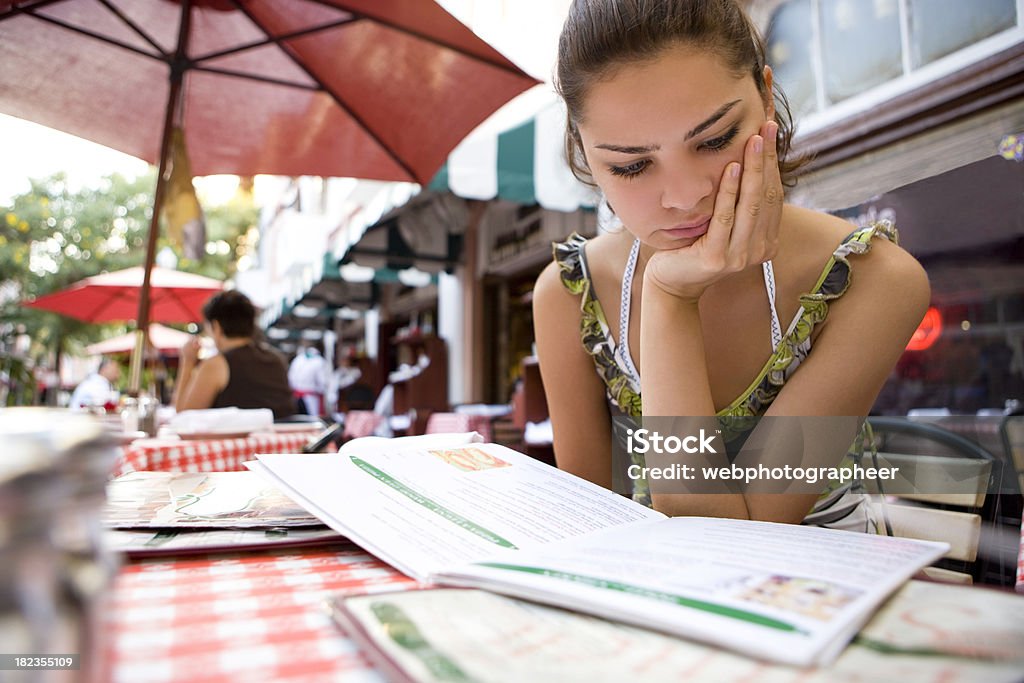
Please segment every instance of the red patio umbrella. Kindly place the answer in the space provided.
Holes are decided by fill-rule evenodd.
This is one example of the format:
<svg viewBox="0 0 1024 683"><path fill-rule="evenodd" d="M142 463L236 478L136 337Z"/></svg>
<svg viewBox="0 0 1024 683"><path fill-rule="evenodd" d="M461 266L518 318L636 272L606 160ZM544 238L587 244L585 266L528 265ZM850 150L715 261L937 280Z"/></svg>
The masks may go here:
<svg viewBox="0 0 1024 683"><path fill-rule="evenodd" d="M194 174L214 173L343 176L427 183L457 143L473 128L507 100L537 83L430 0L0 0L0 112L54 127L160 165L145 266L147 274L153 263L173 127L182 127ZM145 277L137 321L141 330L147 326L149 277ZM137 389L138 360L132 366L131 389Z"/></svg>
<svg viewBox="0 0 1024 683"><path fill-rule="evenodd" d="M63 290L40 297L23 305L55 312L91 323L135 320L139 309L144 273L143 267L135 267L86 278ZM219 280L154 266L150 273L149 314L151 320L180 323L201 321L202 317L201 308L211 295L222 290L223 285Z"/></svg>

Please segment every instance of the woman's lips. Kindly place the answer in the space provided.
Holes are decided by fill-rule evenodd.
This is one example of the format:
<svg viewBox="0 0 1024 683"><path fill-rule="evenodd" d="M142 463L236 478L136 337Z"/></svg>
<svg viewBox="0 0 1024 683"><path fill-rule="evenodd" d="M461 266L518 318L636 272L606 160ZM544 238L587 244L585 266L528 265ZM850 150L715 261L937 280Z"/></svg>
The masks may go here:
<svg viewBox="0 0 1024 683"><path fill-rule="evenodd" d="M667 234L676 239L688 239L697 238L706 233L708 230L711 218L710 217L701 223L690 226L680 226L663 230Z"/></svg>

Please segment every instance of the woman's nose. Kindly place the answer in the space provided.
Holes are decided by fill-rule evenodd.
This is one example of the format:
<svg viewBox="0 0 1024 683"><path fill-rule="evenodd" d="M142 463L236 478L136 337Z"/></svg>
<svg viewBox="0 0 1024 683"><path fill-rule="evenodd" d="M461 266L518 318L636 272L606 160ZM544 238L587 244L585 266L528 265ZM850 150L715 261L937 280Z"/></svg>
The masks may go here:
<svg viewBox="0 0 1024 683"><path fill-rule="evenodd" d="M665 181L662 187L661 201L663 208L690 211L699 207L703 200L712 195L714 191L714 179L702 169L690 163L689 165L681 165L666 173Z"/></svg>

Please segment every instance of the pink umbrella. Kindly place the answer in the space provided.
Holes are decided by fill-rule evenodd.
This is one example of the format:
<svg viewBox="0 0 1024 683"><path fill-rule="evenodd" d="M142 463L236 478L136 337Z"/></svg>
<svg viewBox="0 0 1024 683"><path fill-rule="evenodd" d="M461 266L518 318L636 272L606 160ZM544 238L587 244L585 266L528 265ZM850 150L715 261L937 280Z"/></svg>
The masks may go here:
<svg viewBox="0 0 1024 683"><path fill-rule="evenodd" d="M143 267L135 267L86 278L66 289L40 297L24 305L55 312L87 322L103 322L135 320L138 313L144 275ZM222 290L223 285L220 281L197 275L153 266L150 277L149 319L165 322L196 322L202 319L201 307L214 294Z"/></svg>
<svg viewBox="0 0 1024 683"><path fill-rule="evenodd" d="M175 355L190 337L187 333L155 323L148 326L149 342L149 347L170 354ZM108 339L88 346L86 350L89 355L104 355L122 353L129 353L135 348L136 340L136 332L129 333Z"/></svg>

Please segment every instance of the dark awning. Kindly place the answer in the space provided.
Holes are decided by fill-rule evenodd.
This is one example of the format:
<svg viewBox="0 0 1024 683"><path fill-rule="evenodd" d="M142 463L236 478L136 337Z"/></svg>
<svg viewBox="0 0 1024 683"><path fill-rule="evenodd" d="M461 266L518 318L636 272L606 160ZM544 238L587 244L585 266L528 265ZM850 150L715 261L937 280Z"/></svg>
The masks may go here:
<svg viewBox="0 0 1024 683"><path fill-rule="evenodd" d="M425 192L413 198L410 202L387 213L380 221L366 229L362 236L341 255L338 261L339 265L353 263L378 270L386 269L396 271L412 268L434 274L441 272L452 273L462 258L463 236L469 216L466 201L448 193Z"/></svg>

